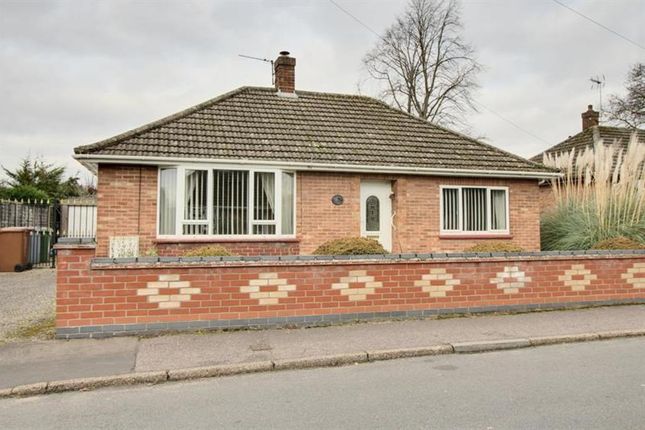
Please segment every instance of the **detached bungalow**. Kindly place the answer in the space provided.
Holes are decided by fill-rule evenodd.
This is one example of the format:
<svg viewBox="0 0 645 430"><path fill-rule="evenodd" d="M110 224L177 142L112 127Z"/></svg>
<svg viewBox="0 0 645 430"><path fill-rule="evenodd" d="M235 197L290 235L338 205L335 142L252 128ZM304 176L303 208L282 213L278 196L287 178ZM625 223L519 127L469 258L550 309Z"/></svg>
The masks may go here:
<svg viewBox="0 0 645 430"><path fill-rule="evenodd" d="M137 256L155 248L160 255L180 255L186 248L217 243L240 255L308 254L328 239L360 235L377 239L386 249L399 252L459 251L479 241L508 240L528 250L539 250L539 180L558 175L553 170L465 136L411 116L370 97L295 90L295 59L283 51L275 62L275 88L242 87L178 113L111 138L75 149L75 158L98 174L97 256Z"/></svg>

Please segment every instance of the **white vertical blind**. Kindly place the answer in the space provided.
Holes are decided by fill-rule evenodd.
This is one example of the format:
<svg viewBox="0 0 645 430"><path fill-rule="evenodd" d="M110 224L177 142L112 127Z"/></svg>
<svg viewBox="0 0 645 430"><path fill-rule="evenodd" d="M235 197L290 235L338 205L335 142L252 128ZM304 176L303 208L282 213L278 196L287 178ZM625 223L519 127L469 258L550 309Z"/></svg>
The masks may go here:
<svg viewBox="0 0 645 430"><path fill-rule="evenodd" d="M464 214L463 217L463 229L467 231L487 231L487 226L486 218L487 216L487 193L485 188L462 188L462 205Z"/></svg>
<svg viewBox="0 0 645 430"><path fill-rule="evenodd" d="M164 235L175 235L176 217L176 210L177 198L176 194L177 178L177 169L173 168L165 168L160 170L160 174L159 178L160 182L159 201L159 234Z"/></svg>
<svg viewBox="0 0 645 430"><path fill-rule="evenodd" d="M247 222L248 212L248 180L249 172L245 171L225 170L214 170L213 224L213 234L218 235L235 235L248 234L248 226Z"/></svg>
<svg viewBox="0 0 645 430"><path fill-rule="evenodd" d="M443 230L459 230L459 189L453 188L443 188Z"/></svg>

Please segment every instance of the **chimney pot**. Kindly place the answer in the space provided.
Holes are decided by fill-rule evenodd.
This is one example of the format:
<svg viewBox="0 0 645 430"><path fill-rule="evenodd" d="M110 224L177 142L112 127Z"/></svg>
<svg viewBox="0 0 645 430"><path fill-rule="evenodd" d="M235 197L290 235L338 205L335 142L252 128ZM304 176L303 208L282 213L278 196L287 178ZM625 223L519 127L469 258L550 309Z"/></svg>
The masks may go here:
<svg viewBox="0 0 645 430"><path fill-rule="evenodd" d="M582 129L583 131L591 127L599 125L599 112L593 110L593 106L589 103L587 111L581 114L582 122Z"/></svg>
<svg viewBox="0 0 645 430"><path fill-rule="evenodd" d="M275 86L278 91L282 93L295 93L295 71L296 59L289 56L289 51L281 51L279 57L274 61L275 81Z"/></svg>

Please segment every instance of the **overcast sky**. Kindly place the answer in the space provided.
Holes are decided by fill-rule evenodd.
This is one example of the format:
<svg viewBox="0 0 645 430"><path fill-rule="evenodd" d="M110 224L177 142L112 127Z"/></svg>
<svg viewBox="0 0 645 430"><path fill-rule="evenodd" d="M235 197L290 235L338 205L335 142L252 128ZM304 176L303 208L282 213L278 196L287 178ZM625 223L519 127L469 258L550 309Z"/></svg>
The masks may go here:
<svg viewBox="0 0 645 430"><path fill-rule="evenodd" d="M243 85L271 85L269 65L237 57L241 54L272 58L281 50L288 50L297 58L296 89L349 93L356 93L365 74L360 65L363 54L375 44L377 37L325 0L227 1L123 1L99 0L54 1L0 0L0 164L12 169L27 154L68 166L71 173L85 170L71 158L74 146L92 143L147 123ZM591 89L590 76L605 75L607 94L621 92L629 65L645 59L645 52L549 0L461 0L466 39L476 47L478 59L486 68L479 78L480 88L475 99L487 108L469 116L472 136L484 136L490 143L523 156L531 156L581 130L580 114L588 104L598 104L598 92ZM562 0L575 9L645 46L645 0ZM407 0L335 0L374 30L381 33L404 8ZM502 115L525 131L498 117Z"/></svg>

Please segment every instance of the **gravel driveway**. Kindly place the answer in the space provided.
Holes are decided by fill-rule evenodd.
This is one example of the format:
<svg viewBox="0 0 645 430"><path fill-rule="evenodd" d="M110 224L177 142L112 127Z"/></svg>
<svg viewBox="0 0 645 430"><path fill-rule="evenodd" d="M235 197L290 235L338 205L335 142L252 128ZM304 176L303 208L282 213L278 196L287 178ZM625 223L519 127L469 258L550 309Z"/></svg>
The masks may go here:
<svg viewBox="0 0 645 430"><path fill-rule="evenodd" d="M0 341L5 340L8 334L25 324L53 316L54 312L55 284L55 269L35 269L20 273L0 273Z"/></svg>

